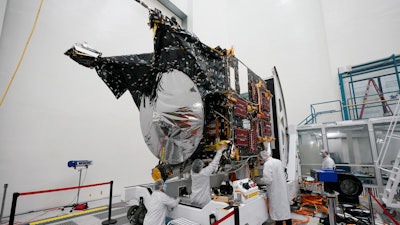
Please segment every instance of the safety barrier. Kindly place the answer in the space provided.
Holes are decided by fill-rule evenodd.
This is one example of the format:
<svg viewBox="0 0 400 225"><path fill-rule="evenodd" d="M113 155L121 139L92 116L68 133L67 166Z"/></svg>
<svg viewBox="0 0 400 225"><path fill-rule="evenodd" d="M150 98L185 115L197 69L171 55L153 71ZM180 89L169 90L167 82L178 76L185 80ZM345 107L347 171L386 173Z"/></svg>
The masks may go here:
<svg viewBox="0 0 400 225"><path fill-rule="evenodd" d="M214 222L214 223L211 224L214 225L218 225L224 221L225 220L232 216L234 216L234 223L235 225L239 224L239 208L236 206L234 206L234 210L229 213L223 217L219 220Z"/></svg>
<svg viewBox="0 0 400 225"><path fill-rule="evenodd" d="M105 225L109 224L113 224L117 222L117 220L113 219L111 219L112 196L113 186L113 181L109 181L111 182L105 182L101 183L78 186L77 186L62 188L53 189L36 191L19 193L20 192L15 192L13 195L9 224L9 225L13 225L14 224L15 214L17 204L17 200L19 196L21 196L39 194L54 192L70 190L75 189L79 189L103 185L110 184L110 194L109 199L108 216L108 220L103 221L102 224Z"/></svg>
<svg viewBox="0 0 400 225"><path fill-rule="evenodd" d="M383 211L389 218L391 220L392 220L395 225L400 225L399 221L396 220L390 213L386 208L375 196L372 192L371 190L368 190L369 195L376 201L379 206ZM370 209L371 213L373 213L372 208Z"/></svg>

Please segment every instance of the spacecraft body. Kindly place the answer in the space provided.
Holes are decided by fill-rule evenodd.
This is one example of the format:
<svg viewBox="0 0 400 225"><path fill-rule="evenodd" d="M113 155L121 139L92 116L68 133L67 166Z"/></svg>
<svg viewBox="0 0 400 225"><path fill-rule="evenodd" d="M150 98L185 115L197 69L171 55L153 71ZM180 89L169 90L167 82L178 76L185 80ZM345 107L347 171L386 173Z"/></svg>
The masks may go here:
<svg viewBox="0 0 400 225"><path fill-rule="evenodd" d="M268 219L265 201L253 179L262 174L255 174L259 167L257 157L258 153L273 143L279 146L278 155L289 168L288 195L290 200L296 196L299 184L297 180L299 170L295 153L296 133L292 131L292 149L289 157L286 136L287 125L283 96L277 96L278 101L271 102L272 96L265 81L244 65L233 53L232 49L212 48L204 44L193 34L179 26L175 19L166 17L157 9L149 9L149 24L154 32L154 52L119 56L103 57L101 53L83 44L76 44L64 53L83 66L94 69L117 99L128 90L140 112L140 124L144 140L151 152L159 159L159 163L153 170L153 179L163 178L164 180L185 173L194 159L212 159L220 142L229 141L231 146L220 162L219 173L210 178L212 188L219 187L219 196L202 208L198 208L191 205L181 203L172 211L168 213L168 217L178 220L189 218L197 224L208 224L213 219L219 219L217 224L260 224ZM126 186L121 195L123 202L135 199L142 203L149 202L151 185ZM183 178L168 180L168 195L184 199L190 189L190 179ZM133 205L129 210L127 216L131 224L141 224L146 212L137 209L142 206ZM227 203L229 192L234 192L234 201L241 204L235 208ZM239 77L247 76L247 90L240 90ZM234 190L230 190L228 185L222 185L222 181L227 181L225 175L229 175L229 180L233 182ZM239 64L248 70L244 74L239 74ZM237 175L243 168L254 173ZM271 89L279 88L273 92L281 91L280 85L276 86L274 81ZM356 189L351 186L351 190L362 190L362 186ZM274 113L272 109L279 109L279 113ZM279 138L275 143L274 133ZM275 67L273 73L277 76ZM240 215L235 213L240 209Z"/></svg>
<svg viewBox="0 0 400 225"><path fill-rule="evenodd" d="M154 53L148 53L107 57L102 57L102 53L78 43L64 53L83 66L94 68L99 76L113 93L117 99L128 90L140 112L140 120L143 137L150 150L159 160L158 170L164 179L171 175L170 167L180 168L181 171L196 158L204 159L213 157L216 146L221 140L231 140L228 157L224 157L222 164L229 164L232 171L246 164L251 166L255 163L257 154L263 147L265 142L273 141L271 125L271 93L267 90L265 81L247 68L248 89L242 91L245 95L241 93L239 82L239 60L235 57L231 49L212 48L202 43L197 37L181 27L176 21L165 16L158 10L149 10L150 27L154 30Z"/></svg>

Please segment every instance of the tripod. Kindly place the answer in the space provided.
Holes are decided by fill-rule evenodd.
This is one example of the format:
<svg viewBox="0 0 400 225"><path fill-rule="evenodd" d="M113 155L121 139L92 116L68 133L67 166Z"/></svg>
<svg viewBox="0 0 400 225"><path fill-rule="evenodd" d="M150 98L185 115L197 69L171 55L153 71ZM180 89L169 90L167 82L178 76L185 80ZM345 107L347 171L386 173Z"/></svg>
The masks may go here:
<svg viewBox="0 0 400 225"><path fill-rule="evenodd" d="M78 188L77 199L76 203L73 209L76 210L81 210L86 209L88 208L88 204L87 203L83 203L79 204L79 200L80 188ZM79 171L79 181L78 186L81 186L81 180L82 168L80 168ZM87 164L86 166L85 165L86 169L88 168Z"/></svg>
<svg viewBox="0 0 400 225"><path fill-rule="evenodd" d="M71 207L70 213L71 212L74 210L83 210L88 208L88 206L87 202L85 203L79 203L80 188L78 188L77 195L77 199L75 204L65 206L61 209L63 210L68 207ZM81 185L82 171L84 168L80 168L78 169L79 173L79 179L78 186L80 187ZM86 169L88 168L88 165L85 165L85 170ZM73 168L76 169L76 167Z"/></svg>

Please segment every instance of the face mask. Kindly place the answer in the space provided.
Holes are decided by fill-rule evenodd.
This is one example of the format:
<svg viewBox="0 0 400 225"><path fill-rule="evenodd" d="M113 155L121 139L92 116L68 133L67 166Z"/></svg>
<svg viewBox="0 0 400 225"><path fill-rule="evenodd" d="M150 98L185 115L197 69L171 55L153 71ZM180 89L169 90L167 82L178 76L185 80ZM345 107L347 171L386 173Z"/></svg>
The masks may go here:
<svg viewBox="0 0 400 225"><path fill-rule="evenodd" d="M319 153L320 157L322 157L322 152Z"/></svg>
<svg viewBox="0 0 400 225"><path fill-rule="evenodd" d="M168 190L167 189L167 184L164 184L163 187L164 191Z"/></svg>

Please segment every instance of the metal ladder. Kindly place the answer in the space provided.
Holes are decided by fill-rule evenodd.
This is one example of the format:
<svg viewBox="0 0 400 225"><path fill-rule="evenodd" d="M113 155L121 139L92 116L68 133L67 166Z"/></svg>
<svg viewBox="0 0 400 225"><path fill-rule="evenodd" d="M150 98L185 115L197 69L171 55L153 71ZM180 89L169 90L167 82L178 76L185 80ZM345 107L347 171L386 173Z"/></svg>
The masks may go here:
<svg viewBox="0 0 400 225"><path fill-rule="evenodd" d="M397 191L399 186L400 178L400 146L397 150L397 156L394 162L393 166L391 170L383 167L384 160L387 153L389 145L392 139L396 139L400 140L400 135L394 133L397 124L400 116L399 114L400 108L400 97L399 99L394 112L386 135L380 152L377 160L376 165L380 170L385 172L389 174L389 177L385 188L381 197L382 201L386 204L387 207L394 208L400 208L400 200L398 200L394 197L398 194Z"/></svg>
<svg viewBox="0 0 400 225"><path fill-rule="evenodd" d="M385 99L380 87L378 86L373 78L370 78L368 81L367 87L364 95L361 112L360 113L359 119L362 119L364 111L368 96L371 83L372 83L382 103L382 104L384 115L390 113L390 115L394 115L390 107Z"/></svg>

